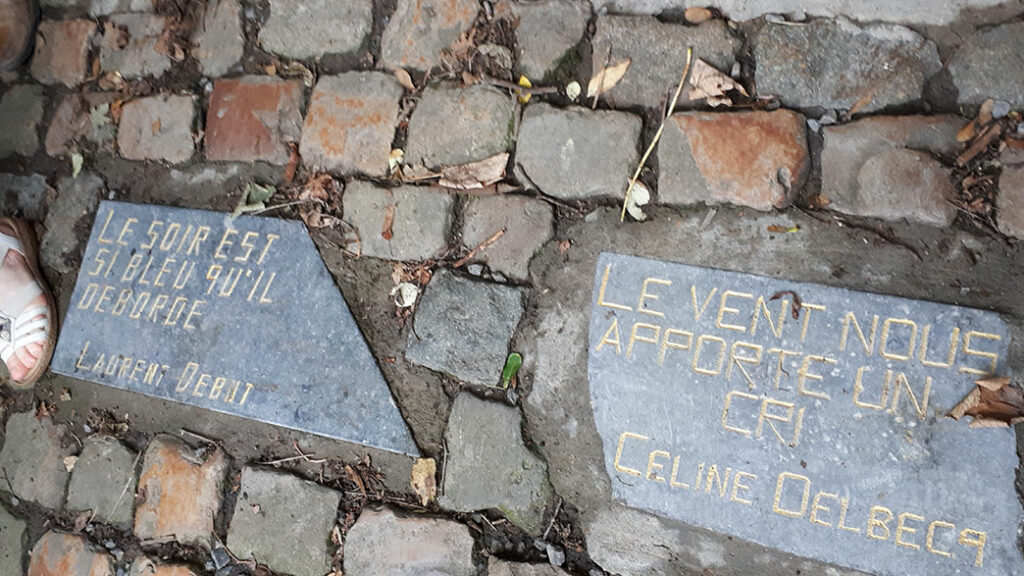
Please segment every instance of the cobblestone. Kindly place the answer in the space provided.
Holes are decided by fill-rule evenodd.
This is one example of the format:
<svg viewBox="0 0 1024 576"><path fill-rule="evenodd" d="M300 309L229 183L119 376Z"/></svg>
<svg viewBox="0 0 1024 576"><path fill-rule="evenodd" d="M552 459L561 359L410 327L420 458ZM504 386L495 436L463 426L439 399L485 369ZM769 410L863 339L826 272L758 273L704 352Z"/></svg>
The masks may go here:
<svg viewBox="0 0 1024 576"><path fill-rule="evenodd" d="M448 449L445 490L438 502L445 508L465 512L487 509L499 509L515 524L532 535L539 535L544 528L544 511L551 494L544 463L524 446L521 437L522 417L519 411L513 407L480 399L469 392L463 391L456 399L450 415L445 437Z"/></svg>
<svg viewBox="0 0 1024 576"><path fill-rule="evenodd" d="M488 564L487 576L565 576L565 572L550 565L542 564L532 564L509 562L491 557Z"/></svg>
<svg viewBox="0 0 1024 576"><path fill-rule="evenodd" d="M666 204L683 206L699 202L714 204L726 202L765 211L786 206L804 183L809 165L803 116L785 109L773 112L693 113L674 115L666 125L666 129L658 147L659 171L659 202Z"/></svg>
<svg viewBox="0 0 1024 576"><path fill-rule="evenodd" d="M479 253L471 262L487 264L490 269L515 280L529 280L528 264L534 253L554 236L554 212L549 203L523 196L505 195L470 197L463 210L463 243L471 248L481 244L499 230L507 230L503 236Z"/></svg>
<svg viewBox="0 0 1024 576"><path fill-rule="evenodd" d="M301 137L302 123L301 108L303 93L301 81L262 76L245 76L240 78L222 79L217 81L211 94L206 125L206 155L209 160L264 161L275 164L286 164L292 154L288 143L297 143Z"/></svg>
<svg viewBox="0 0 1024 576"><path fill-rule="evenodd" d="M360 236L363 255L387 260L410 261L425 260L436 256L446 248L454 198L444 191L412 186L402 186L390 189L377 187L367 182L353 181L347 187L343 196L343 208L345 217L357 230ZM384 238L384 225L390 210L392 219L390 239Z"/></svg>
<svg viewBox="0 0 1024 576"><path fill-rule="evenodd" d="M815 20L801 26L765 25L755 37L753 53L757 63L756 78L758 92L762 95L778 95L785 106L848 109L859 103L860 112L870 112L919 100L926 80L941 69L941 64L935 44L908 28L890 24L878 24L861 27L845 19Z"/></svg>
<svg viewBox="0 0 1024 576"><path fill-rule="evenodd" d="M42 175L34 174L23 176L0 173L0 211L5 215L11 215L23 217L29 220L40 222L45 218L47 207L55 193Z"/></svg>
<svg viewBox="0 0 1024 576"><path fill-rule="evenodd" d="M519 25L516 31L518 66L521 73L534 80L542 80L548 74L556 70L564 58L582 39L592 12L587 3L573 0L544 0L539 2L521 3L506 0L499 8L508 10L513 17L518 19Z"/></svg>
<svg viewBox="0 0 1024 576"><path fill-rule="evenodd" d="M97 28L94 22L82 19L61 21L45 20L39 23L34 55L32 59L30 71L34 78L43 84L55 84L59 83L72 87L82 83L91 72L88 56L92 40Z"/></svg>
<svg viewBox="0 0 1024 576"><path fill-rule="evenodd" d="M403 89L393 75L377 72L351 72L321 78L314 89L303 129L300 151L306 164L344 174L360 173L371 176L383 176L387 174L390 150Z"/></svg>
<svg viewBox="0 0 1024 576"><path fill-rule="evenodd" d="M44 103L42 86L22 84L10 87L0 100L0 158L5 158L14 154L25 156L32 156L39 147L38 126L42 120Z"/></svg>
<svg viewBox="0 0 1024 576"><path fill-rule="evenodd" d="M143 557L139 557L133 563L128 573L128 576L199 576L185 565L178 565L160 564L149 558Z"/></svg>
<svg viewBox="0 0 1024 576"><path fill-rule="evenodd" d="M308 0L300 3L290 0L271 0L270 5L270 16L260 32L260 42L267 51L291 58L305 59L322 57L326 54L344 54L356 51L365 45L373 23L372 4L371 0L347 0L343 2L332 0Z"/></svg>
<svg viewBox="0 0 1024 576"><path fill-rule="evenodd" d="M0 469L6 473L5 489L10 488L18 498L33 501L47 508L59 509L63 506L68 475L62 459L71 452L61 447L61 430L48 419L38 419L32 412L12 414L7 423L3 447L0 451Z"/></svg>
<svg viewBox="0 0 1024 576"><path fill-rule="evenodd" d="M1024 152L1004 152L1002 159L1003 169L999 182L999 191L996 201L998 210L997 217L999 230L1005 234L1019 238L1024 238Z"/></svg>
<svg viewBox="0 0 1024 576"><path fill-rule="evenodd" d="M70 94L63 99L54 114L44 140L44 148L49 155L56 157L65 156L75 151L81 151L86 143L94 143L100 152L109 153L115 150L116 129L109 116L110 102L118 97L114 94L104 93L89 94L88 99L78 94ZM89 99L94 100L94 104L90 104Z"/></svg>
<svg viewBox="0 0 1024 576"><path fill-rule="evenodd" d="M133 516L133 505L137 481L135 473L136 456L116 439L109 437L95 436L87 439L71 475L68 491L66 508L71 511L90 511L96 519L124 528L130 527Z"/></svg>
<svg viewBox="0 0 1024 576"><path fill-rule="evenodd" d="M523 290L519 288L466 280L444 269L436 273L422 296L416 316L416 333L410 333L406 350L406 358L413 363L447 373L467 383L493 386L497 384L508 353L508 344L523 312Z"/></svg>
<svg viewBox="0 0 1024 576"><path fill-rule="evenodd" d="M598 17L596 30L592 43L592 70L599 71L609 64L615 64L627 58L631 60L629 68L619 83L601 97L615 107L646 107L661 110L676 87L685 64L687 47L692 45L695 55L714 67L729 74L742 43L732 35L722 20L710 20L695 27L660 22L654 18L646 16L606 15Z"/></svg>
<svg viewBox="0 0 1024 576"><path fill-rule="evenodd" d="M866 161L857 175L858 193L855 198L832 208L850 214L895 220L903 218L924 224L947 226L951 224L956 214L956 208L949 203L956 195L951 179L951 172L928 154L920 151L901 149L889 149L879 153Z"/></svg>
<svg viewBox="0 0 1024 576"><path fill-rule="evenodd" d="M215 516L221 506L224 478L228 463L226 455L218 449L208 456L204 462L199 463L193 451L173 437L162 435L153 439L146 450L139 482L139 492L146 497L136 505L134 532L141 539L157 538L173 536L179 543L208 546Z"/></svg>
<svg viewBox="0 0 1024 576"><path fill-rule="evenodd" d="M440 64L442 52L453 44L461 35L470 29L479 11L479 4L473 0L398 0L395 10L383 33L381 43L381 60L383 65L390 68L410 68L423 71L427 71Z"/></svg>
<svg viewBox="0 0 1024 576"><path fill-rule="evenodd" d="M331 543L331 535L341 498L340 493L293 476L248 467L243 470L240 491L228 534L227 546L239 558L253 557L277 571L298 576L322 576L330 571L334 547Z"/></svg>
<svg viewBox="0 0 1024 576"><path fill-rule="evenodd" d="M110 556L104 552L93 552L88 546L84 537L47 531L33 547L27 576L114 576Z"/></svg>
<svg viewBox="0 0 1024 576"><path fill-rule="evenodd" d="M192 39L193 45L192 54L198 62L201 70L207 76L215 77L225 75L240 61L244 53L245 41L242 32L240 20L241 9L238 0L214 0L206 5L202 21Z"/></svg>
<svg viewBox="0 0 1024 576"><path fill-rule="evenodd" d="M160 76L170 69L172 63L169 57L158 50L158 43L166 25L165 17L141 13L111 15L104 27L100 48L100 63L104 72L116 71L126 78L137 78L147 76Z"/></svg>
<svg viewBox="0 0 1024 576"><path fill-rule="evenodd" d="M347 534L344 558L344 569L346 574L386 574L390 576L420 576L426 574L443 574L447 576L474 576L476 571L472 558L473 540L466 526L447 520L422 517L399 518L389 509L378 510L366 509Z"/></svg>
<svg viewBox="0 0 1024 576"><path fill-rule="evenodd" d="M988 98L1007 100L1015 108L1024 107L1024 67L1020 66L1024 58L1024 42L1020 42L1024 34L1024 22L1018 21L978 31L969 36L951 58L948 67L959 93L958 102L970 104L980 104Z"/></svg>
<svg viewBox="0 0 1024 576"><path fill-rule="evenodd" d="M0 505L0 574L7 576L19 576L22 572L22 566L21 562L23 546L27 526L26 522L11 515Z"/></svg>
<svg viewBox="0 0 1024 576"><path fill-rule="evenodd" d="M480 160L508 150L512 141L511 128L516 103L507 94L489 86L477 85L468 88L446 85L434 85L425 89L418 105L409 122L405 159L406 163L416 166L425 165L429 168L458 165Z"/></svg>
<svg viewBox="0 0 1024 576"><path fill-rule="evenodd" d="M158 160L173 163L181 163L191 159L195 148L192 130L195 113L195 97L182 95L161 94L132 100L123 105L117 140L118 147L123 157L134 160Z"/></svg>
<svg viewBox="0 0 1024 576"><path fill-rule="evenodd" d="M592 111L577 107L566 109L559 109L546 104L534 104L526 108L519 133L516 154L516 163L521 166L527 183L531 182L545 194L563 199L592 199L621 197L640 156L637 150L642 126L640 117L624 112L610 111Z"/></svg>

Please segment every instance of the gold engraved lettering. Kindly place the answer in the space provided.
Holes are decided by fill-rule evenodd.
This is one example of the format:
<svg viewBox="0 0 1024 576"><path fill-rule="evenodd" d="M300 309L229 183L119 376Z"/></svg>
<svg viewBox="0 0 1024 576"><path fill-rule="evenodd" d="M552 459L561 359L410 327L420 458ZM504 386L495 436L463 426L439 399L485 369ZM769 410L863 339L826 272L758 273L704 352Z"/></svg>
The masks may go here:
<svg viewBox="0 0 1024 576"><path fill-rule="evenodd" d="M895 382L892 403L889 411L892 415L896 413L902 389L906 389L907 395L917 414L920 421L926 420L932 380L930 376L925 378L925 383L920 402L911 387L906 375L899 371L895 376Z"/></svg>
<svg viewBox="0 0 1024 576"><path fill-rule="evenodd" d="M755 335L759 319L759 313L761 313L767 321L771 331L776 338L781 338L787 310L789 309L789 302L788 298L783 298L780 302L779 312L777 322L772 320L765 300L763 296L759 296L755 303L755 307L750 326L749 331L751 335Z"/></svg>
<svg viewBox="0 0 1024 576"><path fill-rule="evenodd" d="M959 345L959 339L960 331L959 327L954 327L951 332L949 350L946 362L931 361L927 359L928 346L930 333L932 328L931 323L924 328L921 338L919 359L922 365L930 367L943 368L949 368L953 365Z"/></svg>
<svg viewBox="0 0 1024 576"><path fill-rule="evenodd" d="M773 512L791 518L801 518L806 512L809 498L810 486L810 479L804 476L787 472L783 472L778 475L776 488L773 503ZM781 502L783 492L785 484L789 480L795 480L803 482L800 510L792 510L782 507Z"/></svg>
<svg viewBox="0 0 1024 576"><path fill-rule="evenodd" d="M939 520L935 520L929 524L926 536L925 546L928 551L937 555L948 557L952 556L951 552L939 549L935 547L934 542L936 528L939 527L947 528L951 531L955 531L955 525L950 523Z"/></svg>
<svg viewBox="0 0 1024 576"><path fill-rule="evenodd" d="M855 381L854 392L852 398L855 405L862 408L866 408L880 411L884 410L887 404L888 397L892 376L892 370L887 369L884 384L882 388L881 397L877 404L862 401L860 398L864 390L863 381L863 375L865 371L870 370L869 366L863 366L858 369Z"/></svg>
<svg viewBox="0 0 1024 576"><path fill-rule="evenodd" d="M727 467L724 476L720 476L717 464L713 464L708 469L706 477L706 486L704 491L707 495L711 493L713 486L717 485L717 490L720 497L724 498L726 493L730 475L732 471L731 467Z"/></svg>
<svg viewBox="0 0 1024 576"><path fill-rule="evenodd" d="M896 545L914 549L920 549L920 545L903 540L903 534L913 534L917 532L917 528L911 528L907 526L907 520L923 522L925 517L907 512L898 515L896 532L894 541Z"/></svg>
<svg viewBox="0 0 1024 576"><path fill-rule="evenodd" d="M907 360L913 357L916 345L916 340L918 332L918 328L916 323L908 319L888 318L883 323L881 335L880 355L887 359L894 360ZM896 354L887 350L890 335L893 325L902 326L906 326L910 328L910 334L907 340L907 349L905 353Z"/></svg>
<svg viewBox="0 0 1024 576"><path fill-rule="evenodd" d="M690 350L693 340L693 333L670 328L663 331L662 341L659 349L658 364L663 365L668 348L679 350ZM671 341L670 338L673 335L681 335L686 337L686 344Z"/></svg>
<svg viewBox="0 0 1024 576"><path fill-rule="evenodd" d="M210 382L211 375L204 373L202 373L196 381L196 383L192 395L197 397L201 397L205 395L205 388Z"/></svg>
<svg viewBox="0 0 1024 576"><path fill-rule="evenodd" d="M769 348L769 354L778 354L778 361L776 366L774 382L774 387L776 390L780 390L781 377L784 372L784 362L786 356L800 356L799 352L781 349L779 348Z"/></svg>
<svg viewBox="0 0 1024 576"><path fill-rule="evenodd" d="M605 298L606 290L610 274L610 265L606 265L598 295L598 305L609 308L628 311L633 311L630 307L624 305L608 302Z"/></svg>
<svg viewBox="0 0 1024 576"><path fill-rule="evenodd" d="M878 540L889 540L891 533L887 523L892 521L894 517L893 512L885 507L876 505L871 507L869 514L868 524L866 534L870 538ZM881 534L877 534L877 530L885 531ZM884 515L884 519L879 518L880 515Z"/></svg>
<svg viewBox="0 0 1024 576"><path fill-rule="evenodd" d="M192 378L193 378L198 370L199 366L196 362L188 362L181 375L176 386L175 391L180 393L185 391L190 386Z"/></svg>
<svg viewBox="0 0 1024 576"><path fill-rule="evenodd" d="M106 232L114 214L112 209L108 214L106 219L103 225L97 238L97 244L112 244L115 242L110 239L105 237Z"/></svg>
<svg viewBox="0 0 1024 576"><path fill-rule="evenodd" d="M747 363L754 367L760 365L763 350L763 346L740 341L735 341L730 349L729 360L726 372L726 382L731 381L732 370L733 366L737 367L747 382L749 390L753 390L755 386L754 380L741 363ZM751 356L737 354L738 349L744 349L754 352Z"/></svg>
<svg viewBox="0 0 1024 576"><path fill-rule="evenodd" d="M748 478L752 480L756 480L756 475L740 471L737 471L733 478L733 487L730 496L730 501L736 502L748 505L752 504L752 500L745 499L738 496L738 491L742 490L746 492L750 490L750 486L742 483L743 478Z"/></svg>
<svg viewBox="0 0 1024 576"><path fill-rule="evenodd" d="M78 309L87 309L91 307L94 298L99 289L99 285L94 283L88 283L76 307Z"/></svg>
<svg viewBox="0 0 1024 576"><path fill-rule="evenodd" d="M160 250L165 252L170 251L176 241L181 230L181 223L173 222L168 225L159 246Z"/></svg>
<svg viewBox="0 0 1024 576"><path fill-rule="evenodd" d="M661 330L660 326L645 323L637 322L632 327L629 341L627 347L626 358L632 357L632 353L636 342L649 343L657 345ZM653 331L653 336L642 336L637 334L640 328Z"/></svg>
<svg viewBox="0 0 1024 576"><path fill-rule="evenodd" d="M88 366L83 363L85 357L89 348L91 341L87 339L84 344L80 354L76 361L75 366L77 370L88 370Z"/></svg>
<svg viewBox="0 0 1024 576"><path fill-rule="evenodd" d="M798 373L798 393L811 397L829 400L830 396L826 393L807 389L806 384L808 380L817 381L823 381L823 376L811 373L809 369L812 361L821 363L832 364L837 364L837 360L823 356L807 355L804 358Z"/></svg>
<svg viewBox="0 0 1024 576"><path fill-rule="evenodd" d="M156 244L159 234L155 231L164 225L163 221L154 219L150 224L146 235L150 238L149 242L144 243L140 245L141 250L147 251L152 249Z"/></svg>
<svg viewBox="0 0 1024 576"><path fill-rule="evenodd" d="M845 521L849 506L850 497L845 497L840 500L840 514L839 521L837 525L838 529L858 534L862 531L858 528L850 527L845 524Z"/></svg>
<svg viewBox="0 0 1024 576"><path fill-rule="evenodd" d="M623 432L620 436L618 442L616 454L613 465L616 470L623 473L638 477L641 477L641 472L638 470L630 468L620 465L620 462L624 447L625 442L627 438L645 441L649 441L651 438L644 436L628 432Z"/></svg>
<svg viewBox="0 0 1024 576"><path fill-rule="evenodd" d="M710 302L717 292L719 288L713 288L709 293L702 306L698 307L698 300L695 285L691 285L691 296L694 313L694 322L695 324L699 322L700 318L706 310Z"/></svg>
<svg viewBox="0 0 1024 576"><path fill-rule="evenodd" d="M724 339L714 336L706 335L702 335L697 338L692 364L692 370L700 374L711 375L716 375L720 374L724 365L727 345ZM714 369L699 367L699 363L703 347L705 341L715 342L720 345L716 366Z"/></svg>
<svg viewBox="0 0 1024 576"><path fill-rule="evenodd" d="M974 337L991 340L1000 341L1001 337L999 335L974 331L969 331L964 336L964 353L968 355L989 358L990 363L987 369L981 370L964 366L960 366L960 372L981 375L991 374L995 373L997 367L998 357L997 353L975 350L971 345L971 341Z"/></svg>
<svg viewBox="0 0 1024 576"><path fill-rule="evenodd" d="M157 275L153 282L153 286L158 287L163 287L162 279L164 275L170 271L169 264L175 263L175 259L170 257L165 257L163 262Z"/></svg>
<svg viewBox="0 0 1024 576"><path fill-rule="evenodd" d="M598 344L595 348L595 352L599 352L605 344L613 344L615 347L616 356L621 354L620 338L618 326L618 318L613 316L612 323Z"/></svg>
<svg viewBox="0 0 1024 576"><path fill-rule="evenodd" d="M657 472L663 469L663 465L655 462L655 459L659 457L669 458L672 456L667 452L659 450L654 450L649 454L648 463L646 471L646 479L661 483L665 483L665 478L658 476Z"/></svg>
<svg viewBox="0 0 1024 576"><path fill-rule="evenodd" d="M197 229L194 237L193 237L188 249L186 252L186 256L199 254L199 246L203 241L207 239L211 230L209 226L204 225L200 225Z"/></svg>
<svg viewBox="0 0 1024 576"><path fill-rule="evenodd" d="M229 241L229 237L238 234L238 230L226 229L217 247L214 252L214 259L227 259L227 255L221 252L223 248L233 245L233 242Z"/></svg>
<svg viewBox="0 0 1024 576"><path fill-rule="evenodd" d="M874 315L872 320L870 334L870 341L866 338L856 317L853 312L848 312L843 319L839 350L843 351L846 349L848 336L850 327L853 326L865 352L869 356L874 353L876 341L876 336L879 319L879 315Z"/></svg>
<svg viewBox="0 0 1024 576"><path fill-rule="evenodd" d="M762 438L763 425L766 422L781 444L788 445L795 447L799 442L799 435L801 430L804 408L796 412L794 403L777 400L770 398L764 398L761 404L755 435L758 439ZM797 417L794 423L794 433L792 442L787 442L778 430L773 422L785 423L793 422L794 412ZM778 406L786 409L786 414L784 417L780 415L769 413L769 406Z"/></svg>
<svg viewBox="0 0 1024 576"><path fill-rule="evenodd" d="M747 437L750 437L752 433L750 430L728 425L728 420L729 412L733 397L736 397L753 400L757 400L757 396L737 391L731 391L726 395L721 420L721 424L724 429L741 434Z"/></svg>
<svg viewBox="0 0 1024 576"><path fill-rule="evenodd" d="M251 241L259 237L259 233L251 231L244 234L239 244L246 249L243 254L234 258L234 261L241 263L246 262L255 247L255 243Z"/></svg>
<svg viewBox="0 0 1024 576"><path fill-rule="evenodd" d="M125 220L116 243L122 246L127 246L128 242L124 240L124 237L131 232L132 224L138 222L138 218L130 217Z"/></svg>
<svg viewBox="0 0 1024 576"><path fill-rule="evenodd" d="M958 543L965 546L977 548L974 561L974 567L981 567L983 563L984 548L986 543L987 537L987 533L969 529L964 529L959 533Z"/></svg>
<svg viewBox="0 0 1024 576"><path fill-rule="evenodd" d="M673 466L671 475L669 481L669 485L673 488L678 488L689 489L690 487L688 484L679 482L676 480L678 472L680 456L676 455L673 461Z"/></svg>
<svg viewBox="0 0 1024 576"><path fill-rule="evenodd" d="M810 319L813 311L825 311L826 309L825 305L820 305L802 302L801 307L804 311L801 331L800 342L805 342Z"/></svg>
<svg viewBox="0 0 1024 576"><path fill-rule="evenodd" d="M722 318L727 314L738 314L740 309L732 308L727 306L727 299L731 296L746 299L754 299L752 294L736 292L727 289L721 296L719 309L716 319L716 327L745 333L748 328L739 325L724 323Z"/></svg>
<svg viewBox="0 0 1024 576"><path fill-rule="evenodd" d="M648 285L651 283L663 285L667 286L671 285L671 281L654 278L648 278L643 281L637 305L637 311L648 314L660 317L666 316L663 312L651 309L647 307L646 300L659 300L659 295L648 293Z"/></svg>
<svg viewBox="0 0 1024 576"><path fill-rule="evenodd" d="M832 510L820 502L824 498L830 498L838 501L838 494L823 492L817 492L812 501L809 518L810 522L828 527L832 527L831 523L818 518L818 512L829 512Z"/></svg>
<svg viewBox="0 0 1024 576"><path fill-rule="evenodd" d="M257 261L257 265L261 265L269 250L274 241L280 237L276 234L268 233L267 236L267 242Z"/></svg>
<svg viewBox="0 0 1024 576"><path fill-rule="evenodd" d="M240 406L244 406L250 393L254 389L254 385L252 383L246 382L246 389L239 403Z"/></svg>

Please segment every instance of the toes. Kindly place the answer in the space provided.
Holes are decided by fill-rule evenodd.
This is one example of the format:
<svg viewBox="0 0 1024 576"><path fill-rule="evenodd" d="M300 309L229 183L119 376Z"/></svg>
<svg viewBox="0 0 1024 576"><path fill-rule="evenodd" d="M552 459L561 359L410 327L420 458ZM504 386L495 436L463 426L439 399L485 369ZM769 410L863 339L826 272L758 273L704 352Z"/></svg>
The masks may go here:
<svg viewBox="0 0 1024 576"><path fill-rule="evenodd" d="M18 357L16 353L10 357L7 363L8 370L12 379L16 382L23 380L28 374L29 370Z"/></svg>
<svg viewBox="0 0 1024 576"><path fill-rule="evenodd" d="M23 348L27 354L31 359L38 359L42 354L44 344L40 342L36 342L28 345Z"/></svg>
<svg viewBox="0 0 1024 576"><path fill-rule="evenodd" d="M21 364L26 370L26 372L32 369L37 362L37 357L33 357L30 353L27 346L23 346L16 350L14 356L19 360Z"/></svg>

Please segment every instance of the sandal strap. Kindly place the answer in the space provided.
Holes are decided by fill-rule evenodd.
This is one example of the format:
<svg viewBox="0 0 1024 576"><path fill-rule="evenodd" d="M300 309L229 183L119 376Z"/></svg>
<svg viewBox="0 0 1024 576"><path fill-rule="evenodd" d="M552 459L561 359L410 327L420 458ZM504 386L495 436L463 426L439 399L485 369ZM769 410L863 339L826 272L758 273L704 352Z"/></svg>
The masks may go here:
<svg viewBox="0 0 1024 576"><path fill-rule="evenodd" d="M15 291L0 302L0 314L13 319L21 317L24 309L33 299L43 293L42 289L37 282L33 280Z"/></svg>
<svg viewBox="0 0 1024 576"><path fill-rule="evenodd" d="M47 335L45 331L38 331L13 342L6 342L0 341L0 358L6 364L17 349L34 343L46 341Z"/></svg>
<svg viewBox="0 0 1024 576"><path fill-rule="evenodd" d="M47 341L49 333L50 314L46 306L32 308L24 312L8 324L0 325L0 358L6 363L16 350L30 344Z"/></svg>
<svg viewBox="0 0 1024 576"><path fill-rule="evenodd" d="M24 252L19 241L16 237L6 234L0 232L0 267L2 267L8 251L12 250L24 256Z"/></svg>

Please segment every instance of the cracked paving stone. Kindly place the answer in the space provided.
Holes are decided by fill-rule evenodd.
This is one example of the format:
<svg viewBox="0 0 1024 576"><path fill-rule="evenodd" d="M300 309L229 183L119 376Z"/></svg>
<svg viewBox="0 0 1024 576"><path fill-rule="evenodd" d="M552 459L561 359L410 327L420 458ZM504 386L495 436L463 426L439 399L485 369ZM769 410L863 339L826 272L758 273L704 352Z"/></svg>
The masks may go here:
<svg viewBox="0 0 1024 576"><path fill-rule="evenodd" d="M0 451L0 468L7 476L5 489L9 487L18 498L35 502L47 508L61 510L65 499L65 492L69 475L62 460L72 452L61 446L61 428L51 422L49 418L38 419L33 412L12 414L7 423L3 447Z"/></svg>

